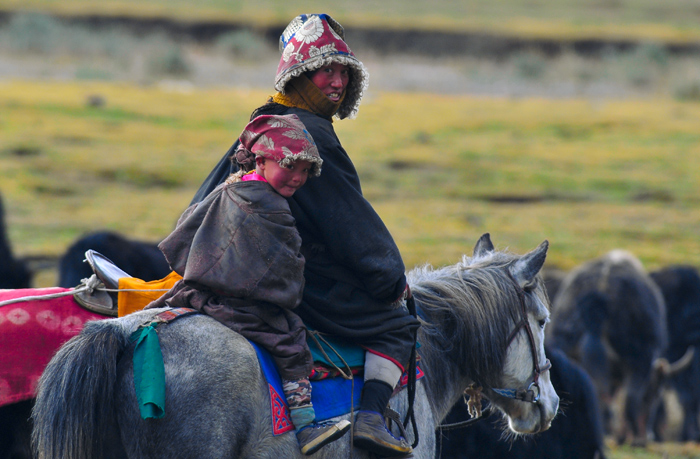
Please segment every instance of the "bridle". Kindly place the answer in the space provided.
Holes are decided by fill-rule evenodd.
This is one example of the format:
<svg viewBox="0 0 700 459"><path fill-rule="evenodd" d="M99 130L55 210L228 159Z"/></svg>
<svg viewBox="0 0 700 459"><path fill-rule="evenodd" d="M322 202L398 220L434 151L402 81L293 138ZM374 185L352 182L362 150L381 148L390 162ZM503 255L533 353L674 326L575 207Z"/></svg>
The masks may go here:
<svg viewBox="0 0 700 459"><path fill-rule="evenodd" d="M512 331L507 339L505 348L507 349L522 329L525 329L530 347L533 365L533 374L532 381L526 389L516 389L490 388L496 393L504 397L530 403L539 403L540 395L539 378L541 374L551 369L552 365L549 359L546 359L544 364L540 366L535 343L534 336L529 323L525 303L525 292L514 278L509 269L505 268L508 276L515 286L519 301L520 306L519 310L521 318ZM490 415L492 410L488 406L483 416L479 415L468 420L437 426L441 430L450 430L469 426Z"/></svg>
<svg viewBox="0 0 700 459"><path fill-rule="evenodd" d="M492 388L493 391L502 396L513 399L531 403L538 403L540 396L539 378L542 373L549 370L552 366L550 360L546 359L544 364L540 366L535 343L534 336L529 323L525 303L525 292L513 277L509 270L506 270L510 279L515 285L519 300L521 320L516 324L509 337L506 344L506 350L523 328L526 332L531 351L533 366L533 379L526 389L512 389Z"/></svg>

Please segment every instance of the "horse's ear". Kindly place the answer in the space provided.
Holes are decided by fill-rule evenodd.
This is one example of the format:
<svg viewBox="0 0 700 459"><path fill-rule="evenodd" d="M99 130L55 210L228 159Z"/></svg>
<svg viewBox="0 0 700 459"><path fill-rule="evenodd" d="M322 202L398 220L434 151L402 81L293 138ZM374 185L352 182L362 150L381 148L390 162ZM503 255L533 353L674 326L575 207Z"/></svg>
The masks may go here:
<svg viewBox="0 0 700 459"><path fill-rule="evenodd" d="M477 242L474 248L473 256L476 257L484 256L494 251L495 249L490 239L490 233L484 233Z"/></svg>
<svg viewBox="0 0 700 459"><path fill-rule="evenodd" d="M524 288L534 282L536 276L543 266L545 261L549 243L546 239L534 250L524 255L509 268L512 275L521 288Z"/></svg>

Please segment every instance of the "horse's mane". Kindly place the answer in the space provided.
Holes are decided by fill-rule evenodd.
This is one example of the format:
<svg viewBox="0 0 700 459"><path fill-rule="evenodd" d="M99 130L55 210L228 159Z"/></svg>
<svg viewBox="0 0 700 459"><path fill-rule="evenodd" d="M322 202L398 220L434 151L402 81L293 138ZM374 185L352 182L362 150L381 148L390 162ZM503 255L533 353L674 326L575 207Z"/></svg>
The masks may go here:
<svg viewBox="0 0 700 459"><path fill-rule="evenodd" d="M452 352L455 361L445 363L459 366L462 374L470 374L476 383L487 386L493 386L503 366L506 352L506 343L510 329L510 322L502 319L508 314L514 321L518 320L519 310L508 305L518 305L519 301L515 285L506 272L507 266L519 257L506 252L491 252L481 257L465 257L457 264L436 269L429 265L418 267L406 274L417 305L422 324L419 337L444 351L450 350L454 343L462 343L465 347L459 352Z"/></svg>

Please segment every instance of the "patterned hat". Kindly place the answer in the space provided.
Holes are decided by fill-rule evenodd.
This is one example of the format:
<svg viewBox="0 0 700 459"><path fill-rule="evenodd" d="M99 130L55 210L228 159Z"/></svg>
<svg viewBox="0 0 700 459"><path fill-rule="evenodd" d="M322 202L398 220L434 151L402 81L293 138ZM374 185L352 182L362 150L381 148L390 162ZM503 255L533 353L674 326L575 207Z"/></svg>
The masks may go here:
<svg viewBox="0 0 700 459"><path fill-rule="evenodd" d="M290 22L281 35L279 44L282 55L278 68L275 83L275 89L283 94L288 81L306 72L315 70L323 66L335 63L347 65L350 72L350 78L345 96L336 115L341 119L348 117L353 118L357 113L362 96L368 85L369 75L363 64L357 59L344 40L344 30L339 23L326 14L310 14L298 16Z"/></svg>
<svg viewBox="0 0 700 459"><path fill-rule="evenodd" d="M247 124L239 139L240 143L235 155L236 160L244 170L252 170L255 166L255 157L260 156L277 161L282 167L298 160L305 160L312 163L311 177L320 175L322 163L316 144L304 125L297 116L293 115L260 115Z"/></svg>

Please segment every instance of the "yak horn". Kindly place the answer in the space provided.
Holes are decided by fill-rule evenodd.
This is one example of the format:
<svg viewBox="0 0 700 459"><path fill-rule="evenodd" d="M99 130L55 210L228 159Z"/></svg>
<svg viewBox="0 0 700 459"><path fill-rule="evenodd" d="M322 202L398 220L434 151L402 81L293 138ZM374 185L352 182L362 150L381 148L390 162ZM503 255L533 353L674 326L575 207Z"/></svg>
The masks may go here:
<svg viewBox="0 0 700 459"><path fill-rule="evenodd" d="M671 363L665 358L657 358L653 364L656 371L661 378L669 378L674 376L688 367L692 361L694 356L694 346L689 346L684 355L675 362Z"/></svg>
<svg viewBox="0 0 700 459"><path fill-rule="evenodd" d="M679 359L669 365L668 370L668 376L673 376L687 368L691 363L693 359L694 355L694 346L689 346L686 351L684 355Z"/></svg>

